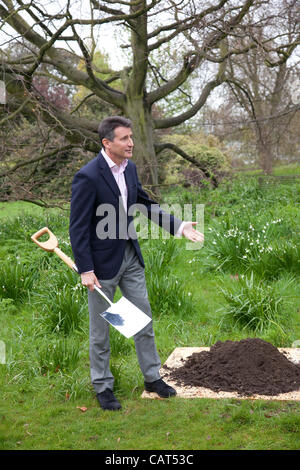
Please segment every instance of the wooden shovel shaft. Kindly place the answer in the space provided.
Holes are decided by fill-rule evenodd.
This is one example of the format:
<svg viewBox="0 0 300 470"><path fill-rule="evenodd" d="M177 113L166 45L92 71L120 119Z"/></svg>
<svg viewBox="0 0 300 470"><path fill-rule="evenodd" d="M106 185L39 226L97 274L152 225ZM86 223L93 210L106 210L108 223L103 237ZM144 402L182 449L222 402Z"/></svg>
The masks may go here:
<svg viewBox="0 0 300 470"><path fill-rule="evenodd" d="M72 269L77 272L78 272L77 266L75 264L71 258L69 257L57 247L53 251Z"/></svg>

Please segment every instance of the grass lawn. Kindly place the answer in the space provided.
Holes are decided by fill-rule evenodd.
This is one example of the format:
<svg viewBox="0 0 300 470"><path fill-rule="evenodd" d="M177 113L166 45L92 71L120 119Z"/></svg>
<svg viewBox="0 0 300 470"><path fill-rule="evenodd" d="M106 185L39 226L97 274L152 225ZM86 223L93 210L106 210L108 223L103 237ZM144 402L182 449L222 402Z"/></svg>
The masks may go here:
<svg viewBox="0 0 300 470"><path fill-rule="evenodd" d="M184 399L177 397L167 400L142 399L143 379L138 366L132 339L126 340L115 331L111 332L111 367L115 377L115 391L122 404L120 412L104 412L99 408L90 384L88 348L88 317L85 291L79 286L78 279L55 255L44 253L30 241L30 235L46 224L58 236L61 248L71 255L68 239L68 217L57 210L48 211L25 203L0 203L1 260L0 273L0 338L6 345L6 364L0 364L0 450L300 450L300 402L288 401L241 399ZM221 188L214 192L197 194L197 200L206 204L205 247L198 251L184 250L184 240L145 242L142 247L147 267L146 276L153 312L153 322L159 352L163 363L176 347L213 345L216 341L237 340L248 337L260 337L280 347L291 347L292 342L300 338L299 254L299 219L300 189L295 185L261 190L247 182L241 185ZM243 306L252 301L253 293L259 294L263 306L267 306L271 287L280 308L271 313L276 320L275 324L265 321L262 328L252 329L242 324ZM223 312L231 306L225 301L221 288L232 292L233 300L240 299L238 320L234 322ZM244 278L254 271L254 285L245 289ZM166 259L160 271L156 268L162 256ZM181 192L182 202L190 195ZM223 242L216 244L221 233ZM232 232L233 220L237 228Z"/></svg>
<svg viewBox="0 0 300 470"><path fill-rule="evenodd" d="M294 450L299 449L299 405L291 402L284 403L247 400L232 400L186 399L176 398L168 400L145 400L138 397L122 398L123 409L119 412L113 413L101 411L93 398L71 402L63 402L53 399L50 392L32 396L11 397L10 410L3 413L1 418L2 436L1 449L49 449L70 450L74 449L125 450L237 450L241 449L252 450L268 449L273 450L283 449ZM83 412L77 407L86 407L87 411Z"/></svg>

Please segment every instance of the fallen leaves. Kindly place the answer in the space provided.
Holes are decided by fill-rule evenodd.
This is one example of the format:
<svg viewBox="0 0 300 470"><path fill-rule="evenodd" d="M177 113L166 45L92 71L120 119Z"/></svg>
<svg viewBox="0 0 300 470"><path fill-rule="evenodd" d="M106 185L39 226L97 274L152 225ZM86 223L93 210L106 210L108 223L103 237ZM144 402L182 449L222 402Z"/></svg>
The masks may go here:
<svg viewBox="0 0 300 470"><path fill-rule="evenodd" d="M81 406L82 407L78 406L76 408L83 412L85 412L89 409L87 407Z"/></svg>

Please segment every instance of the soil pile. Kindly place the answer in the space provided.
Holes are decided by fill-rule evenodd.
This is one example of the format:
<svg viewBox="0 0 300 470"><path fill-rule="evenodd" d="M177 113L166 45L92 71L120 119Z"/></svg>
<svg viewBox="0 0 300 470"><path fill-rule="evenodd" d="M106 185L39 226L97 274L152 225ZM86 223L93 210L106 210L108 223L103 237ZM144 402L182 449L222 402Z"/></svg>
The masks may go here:
<svg viewBox="0 0 300 470"><path fill-rule="evenodd" d="M249 338L239 341L218 341L209 350L193 354L187 358L182 366L176 369L168 369L168 377L179 385L208 388L216 392L223 391L235 392L241 395L248 396L256 394L261 395L277 395L281 393L286 393L300 389L300 365L293 363L273 345L258 338Z"/></svg>

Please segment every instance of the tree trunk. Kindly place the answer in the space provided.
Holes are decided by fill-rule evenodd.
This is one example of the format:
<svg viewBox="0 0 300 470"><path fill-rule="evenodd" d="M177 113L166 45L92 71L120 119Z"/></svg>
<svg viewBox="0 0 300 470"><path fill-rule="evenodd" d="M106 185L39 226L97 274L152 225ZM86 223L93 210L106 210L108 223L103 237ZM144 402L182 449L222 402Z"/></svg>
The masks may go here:
<svg viewBox="0 0 300 470"><path fill-rule="evenodd" d="M265 148L261 150L260 155L261 167L265 175L270 175L272 174L273 164L272 152L266 146Z"/></svg>
<svg viewBox="0 0 300 470"><path fill-rule="evenodd" d="M268 175L272 174L273 166L273 157L272 146L268 141L267 139L263 139L262 140L261 135L258 140L257 148L258 150L259 164L262 169L264 174Z"/></svg>
<svg viewBox="0 0 300 470"><path fill-rule="evenodd" d="M126 101L124 107L125 114L133 121L133 130L135 147L134 152L134 157L142 184L151 184L155 185L158 183L157 170L157 161L154 144L154 130L153 121L151 115L151 104L147 103L145 86L148 67L147 20L147 13L146 13L131 21L131 43L133 54L133 60L131 73L127 76L127 82L124 83L126 91ZM131 13L134 13L141 8L147 8L147 0L141 0L138 2L132 2L130 8Z"/></svg>
<svg viewBox="0 0 300 470"><path fill-rule="evenodd" d="M156 185L158 181L157 161L154 144L154 136L152 120L150 113L150 111L141 96L128 98L125 110L126 115L132 120L133 124L134 148L134 160L137 166L140 179L143 184L151 184Z"/></svg>

